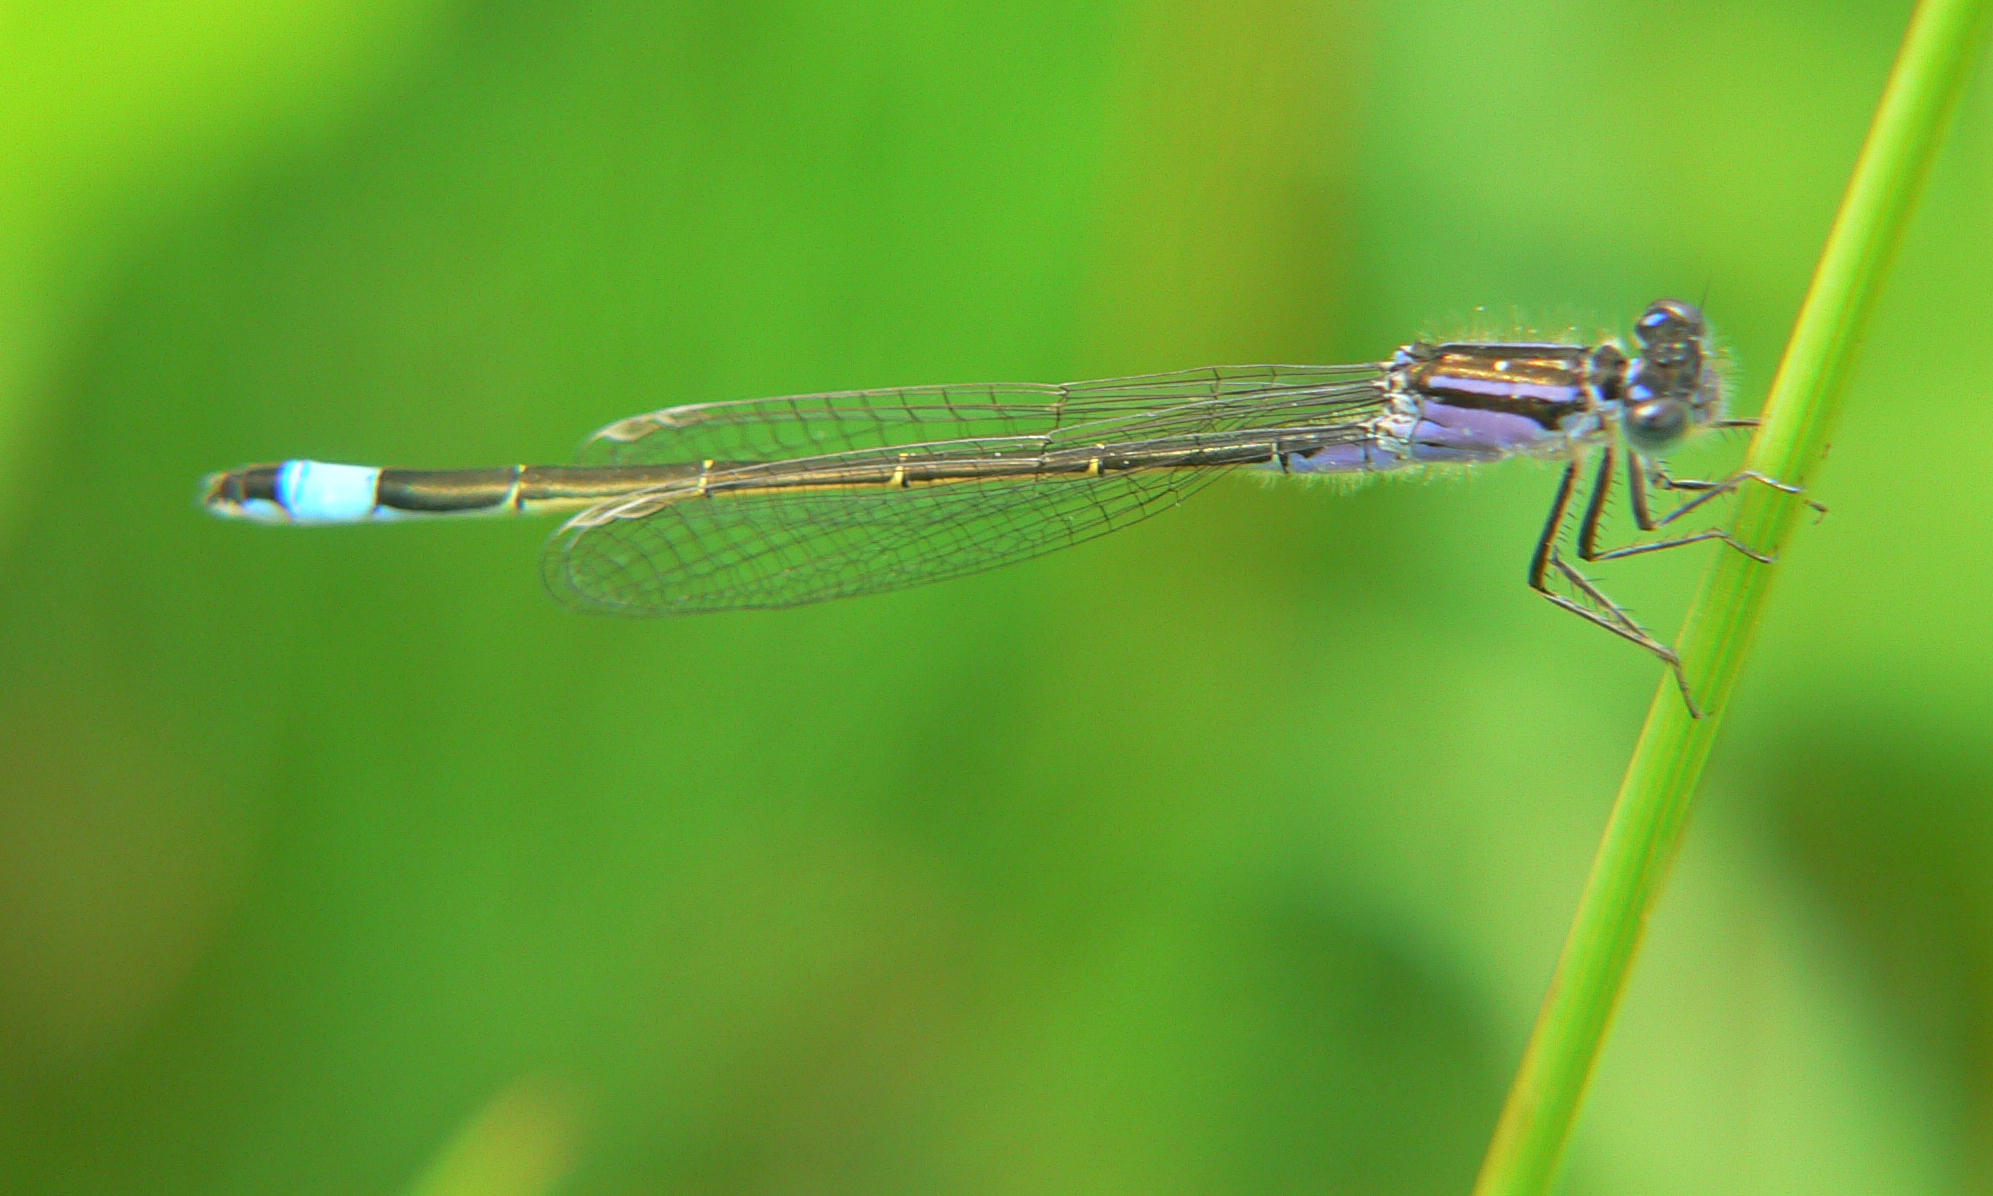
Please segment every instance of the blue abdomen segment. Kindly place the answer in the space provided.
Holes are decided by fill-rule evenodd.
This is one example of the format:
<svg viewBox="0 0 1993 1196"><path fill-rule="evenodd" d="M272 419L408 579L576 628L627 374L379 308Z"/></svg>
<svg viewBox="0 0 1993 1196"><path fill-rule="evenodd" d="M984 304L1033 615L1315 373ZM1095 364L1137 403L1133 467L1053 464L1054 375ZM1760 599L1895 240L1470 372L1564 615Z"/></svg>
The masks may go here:
<svg viewBox="0 0 1993 1196"><path fill-rule="evenodd" d="M397 512L380 505L381 468L295 459L272 465L251 466L208 477L202 502L210 512L225 517L269 523L340 524L393 518Z"/></svg>
<svg viewBox="0 0 1993 1196"><path fill-rule="evenodd" d="M378 506L379 468L296 459L284 462L276 468L275 501L294 523L347 523L390 517L394 514Z"/></svg>

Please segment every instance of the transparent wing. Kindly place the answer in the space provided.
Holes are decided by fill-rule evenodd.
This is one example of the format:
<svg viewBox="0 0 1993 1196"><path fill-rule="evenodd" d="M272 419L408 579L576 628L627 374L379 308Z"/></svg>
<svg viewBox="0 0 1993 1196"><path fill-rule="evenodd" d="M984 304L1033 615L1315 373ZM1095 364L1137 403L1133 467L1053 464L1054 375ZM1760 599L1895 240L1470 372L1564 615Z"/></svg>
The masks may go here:
<svg viewBox="0 0 1993 1196"><path fill-rule="evenodd" d="M675 406L620 420L598 431L582 446L581 464L630 465L703 461L754 462L856 450L898 448L938 441L1053 436L1100 424L1092 434L1111 443L1133 434L1119 429L1151 423L1165 412L1182 408L1176 426L1244 426L1240 421L1286 419L1301 423L1322 422L1352 403L1374 402L1381 364L1352 365L1263 365L1208 368L1171 373L1061 384L967 384L829 393Z"/></svg>
<svg viewBox="0 0 1993 1196"><path fill-rule="evenodd" d="M646 489L584 511L556 533L543 562L549 588L566 603L588 610L644 615L780 607L900 588L977 572L1081 542L1167 509L1233 466L1366 438L1384 403L1374 367L1237 367L1061 386L930 387L677 407L610 426L592 442L588 463L643 464L711 459L716 465L692 478ZM818 451L797 456L797 443Z"/></svg>
<svg viewBox="0 0 1993 1196"><path fill-rule="evenodd" d="M564 528L546 550L547 585L564 603L590 610L638 615L781 607L902 588L977 572L1081 542L1169 508L1225 470L1142 471L1091 479L1016 478L916 490L768 491L720 499L689 498L660 505L648 515Z"/></svg>

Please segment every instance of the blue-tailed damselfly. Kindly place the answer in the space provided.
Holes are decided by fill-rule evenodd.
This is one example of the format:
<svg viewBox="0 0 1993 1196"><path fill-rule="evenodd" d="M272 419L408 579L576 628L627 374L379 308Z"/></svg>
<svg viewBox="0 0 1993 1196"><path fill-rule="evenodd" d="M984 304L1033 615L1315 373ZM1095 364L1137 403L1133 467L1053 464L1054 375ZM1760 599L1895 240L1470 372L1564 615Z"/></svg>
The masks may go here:
<svg viewBox="0 0 1993 1196"><path fill-rule="evenodd" d="M620 420L588 440L580 465L437 471L376 468L295 460L211 476L204 503L214 513L275 523L342 523L423 516L574 511L544 553L546 583L564 603L590 611L651 615L781 607L906 587L984 570L1077 543L1171 507L1221 474L1240 467L1298 474L1365 475L1529 456L1566 464L1528 571L1528 584L1554 603L1647 649L1669 665L1694 709L1680 659L1563 556L1564 530L1591 457L1598 457L1574 545L1588 563L1715 539L1757 557L1725 530L1707 529L1605 550L1598 545L1606 499L1622 462L1636 523L1652 533L1750 480L1788 489L1749 471L1710 482L1669 477L1660 457L1699 430L1750 422L1723 419L1724 380L1696 306L1666 299L1650 306L1634 326L1639 350L1630 356L1614 340L1421 343L1402 346L1389 360L1355 365L1223 367L1076 383L929 386L684 405ZM1650 509L1652 487L1690 495L1666 514Z"/></svg>

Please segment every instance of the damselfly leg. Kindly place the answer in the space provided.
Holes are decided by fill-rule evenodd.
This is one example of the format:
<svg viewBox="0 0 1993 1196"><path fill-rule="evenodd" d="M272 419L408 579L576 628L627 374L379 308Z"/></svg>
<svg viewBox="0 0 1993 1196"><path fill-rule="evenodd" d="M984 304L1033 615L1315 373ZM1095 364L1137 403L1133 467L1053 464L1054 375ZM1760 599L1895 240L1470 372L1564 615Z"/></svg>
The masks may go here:
<svg viewBox="0 0 1993 1196"><path fill-rule="evenodd" d="M1701 714L1678 653L1633 619L1630 613L1560 555L1566 522L1585 464L1576 458L1566 467L1531 563L1528 585L1551 602L1649 651L1671 669L1692 718ZM1658 531L1753 481L1787 494L1800 494L1799 488L1746 469L1720 480L1676 479L1644 463L1638 452L1625 452L1629 504L1637 526L1644 532ZM1577 555L1584 562L1609 561L1708 541L1720 541L1760 564L1774 559L1751 548L1725 529L1715 528L1607 549L1598 545L1620 450L1611 443L1601 446L1599 463L1579 521ZM1669 512L1654 514L1649 488L1694 494ZM1554 570L1583 600L1559 592L1549 583Z"/></svg>

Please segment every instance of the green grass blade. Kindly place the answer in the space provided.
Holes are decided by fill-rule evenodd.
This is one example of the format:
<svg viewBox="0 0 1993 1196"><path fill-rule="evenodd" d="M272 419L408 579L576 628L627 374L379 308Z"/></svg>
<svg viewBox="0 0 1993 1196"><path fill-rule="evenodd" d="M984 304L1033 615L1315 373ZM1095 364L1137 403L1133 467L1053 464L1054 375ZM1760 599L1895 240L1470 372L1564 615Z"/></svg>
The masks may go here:
<svg viewBox="0 0 1993 1196"><path fill-rule="evenodd" d="M1671 679L1661 684L1638 742L1556 972L1475 1187L1480 1196L1546 1192L1554 1178L1639 944L1688 822L1692 796L1749 649L1775 570L1732 552L1718 557L1688 616L1678 647L1707 714L1690 719ZM1833 431L1847 371L1983 37L1993 0L1924 0L1912 20L1771 391L1745 467L1802 485L1810 478ZM1741 539L1775 555L1783 549L1807 507L1800 500L1753 485L1743 494L1736 529Z"/></svg>

